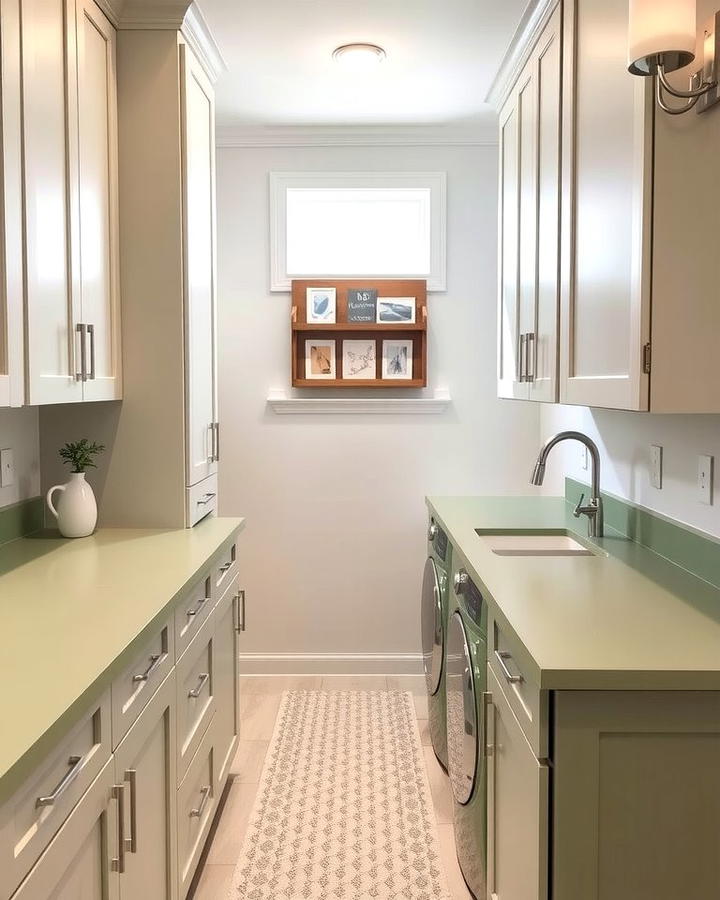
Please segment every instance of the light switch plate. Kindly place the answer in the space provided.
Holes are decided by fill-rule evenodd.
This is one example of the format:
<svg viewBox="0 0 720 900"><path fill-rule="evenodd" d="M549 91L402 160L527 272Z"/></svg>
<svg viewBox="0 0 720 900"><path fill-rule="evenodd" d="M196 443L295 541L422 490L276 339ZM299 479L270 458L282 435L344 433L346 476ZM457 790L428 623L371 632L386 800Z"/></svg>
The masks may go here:
<svg viewBox="0 0 720 900"><path fill-rule="evenodd" d="M13 450L10 448L0 449L0 487L4 488L14 485L15 481L15 471Z"/></svg>
<svg viewBox="0 0 720 900"><path fill-rule="evenodd" d="M650 450L650 480L651 486L659 490L662 489L662 447L658 445L651 445Z"/></svg>
<svg viewBox="0 0 720 900"><path fill-rule="evenodd" d="M589 471L589 452L587 447L583 445L581 448L580 466L583 471Z"/></svg>
<svg viewBox="0 0 720 900"><path fill-rule="evenodd" d="M713 457L708 455L700 455L698 458L697 483L698 497L699 502L712 506L713 498Z"/></svg>

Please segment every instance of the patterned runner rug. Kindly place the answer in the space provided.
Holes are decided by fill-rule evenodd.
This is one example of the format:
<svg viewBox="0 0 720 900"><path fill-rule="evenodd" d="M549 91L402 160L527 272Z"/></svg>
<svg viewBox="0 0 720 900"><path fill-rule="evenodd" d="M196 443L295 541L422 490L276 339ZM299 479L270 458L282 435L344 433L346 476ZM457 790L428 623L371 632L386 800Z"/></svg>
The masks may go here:
<svg viewBox="0 0 720 900"><path fill-rule="evenodd" d="M233 900L450 900L441 864L433 810L412 695L397 691L289 691L284 694L245 841L228 896Z"/></svg>

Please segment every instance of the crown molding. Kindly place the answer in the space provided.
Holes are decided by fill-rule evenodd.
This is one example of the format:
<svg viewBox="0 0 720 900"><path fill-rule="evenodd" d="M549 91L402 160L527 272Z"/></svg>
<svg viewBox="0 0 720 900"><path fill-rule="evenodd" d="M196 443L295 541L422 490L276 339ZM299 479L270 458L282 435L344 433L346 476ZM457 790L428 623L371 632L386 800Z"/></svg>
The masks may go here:
<svg viewBox="0 0 720 900"><path fill-rule="evenodd" d="M216 145L222 148L324 147L409 147L446 147L497 146L497 140L494 115L490 122L470 125L380 126L343 125L335 126L256 126L218 123L216 130Z"/></svg>
<svg viewBox="0 0 720 900"><path fill-rule="evenodd" d="M218 78L228 67L203 15L197 4L192 2L186 13L181 29L181 33L194 52L212 83L216 82Z"/></svg>
<svg viewBox="0 0 720 900"><path fill-rule="evenodd" d="M525 10L486 97L486 101L496 110L500 109L505 101L509 92L527 61L539 37L560 0L531 0Z"/></svg>
<svg viewBox="0 0 720 900"><path fill-rule="evenodd" d="M149 2L145 0L95 0L116 28L120 30L138 30L142 29L155 30L180 29L190 4L191 0L153 0Z"/></svg>

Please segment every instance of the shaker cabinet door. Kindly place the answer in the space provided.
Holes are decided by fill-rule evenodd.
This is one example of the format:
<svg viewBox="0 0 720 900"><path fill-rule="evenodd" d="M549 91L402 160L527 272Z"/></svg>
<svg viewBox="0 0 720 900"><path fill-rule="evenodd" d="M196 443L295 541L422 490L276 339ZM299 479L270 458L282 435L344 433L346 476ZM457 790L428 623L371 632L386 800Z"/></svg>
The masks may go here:
<svg viewBox="0 0 720 900"><path fill-rule="evenodd" d="M215 172L214 149L214 92L204 72L189 48L183 44L180 48L183 118L185 312L186 336L186 422L187 486L191 486L217 471L219 440L216 410L215 293Z"/></svg>
<svg viewBox="0 0 720 900"><path fill-rule="evenodd" d="M25 241L28 403L33 405L82 401L83 385L80 379L82 350L81 337L76 328L80 321L79 205L77 135L77 53L75 28L68 25L75 20L75 0L22 0L22 45Z"/></svg>
<svg viewBox="0 0 720 900"><path fill-rule="evenodd" d="M81 320L85 327L87 379L84 383L84 399L92 401L119 399L121 394L118 233L116 73L115 58L116 32L93 0L77 0L76 16L78 53L78 122L80 218Z"/></svg>

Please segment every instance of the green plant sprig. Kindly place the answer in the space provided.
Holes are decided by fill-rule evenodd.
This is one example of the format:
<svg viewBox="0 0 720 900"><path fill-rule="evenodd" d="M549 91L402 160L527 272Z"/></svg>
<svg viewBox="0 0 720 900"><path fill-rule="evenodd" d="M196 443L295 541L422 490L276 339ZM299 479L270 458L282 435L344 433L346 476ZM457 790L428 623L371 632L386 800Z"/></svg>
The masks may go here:
<svg viewBox="0 0 720 900"><path fill-rule="evenodd" d="M88 439L84 438L77 442L69 442L59 449L59 454L65 464L72 465L72 473L81 473L91 467L97 467L94 457L105 451L105 446L96 442L90 443Z"/></svg>

